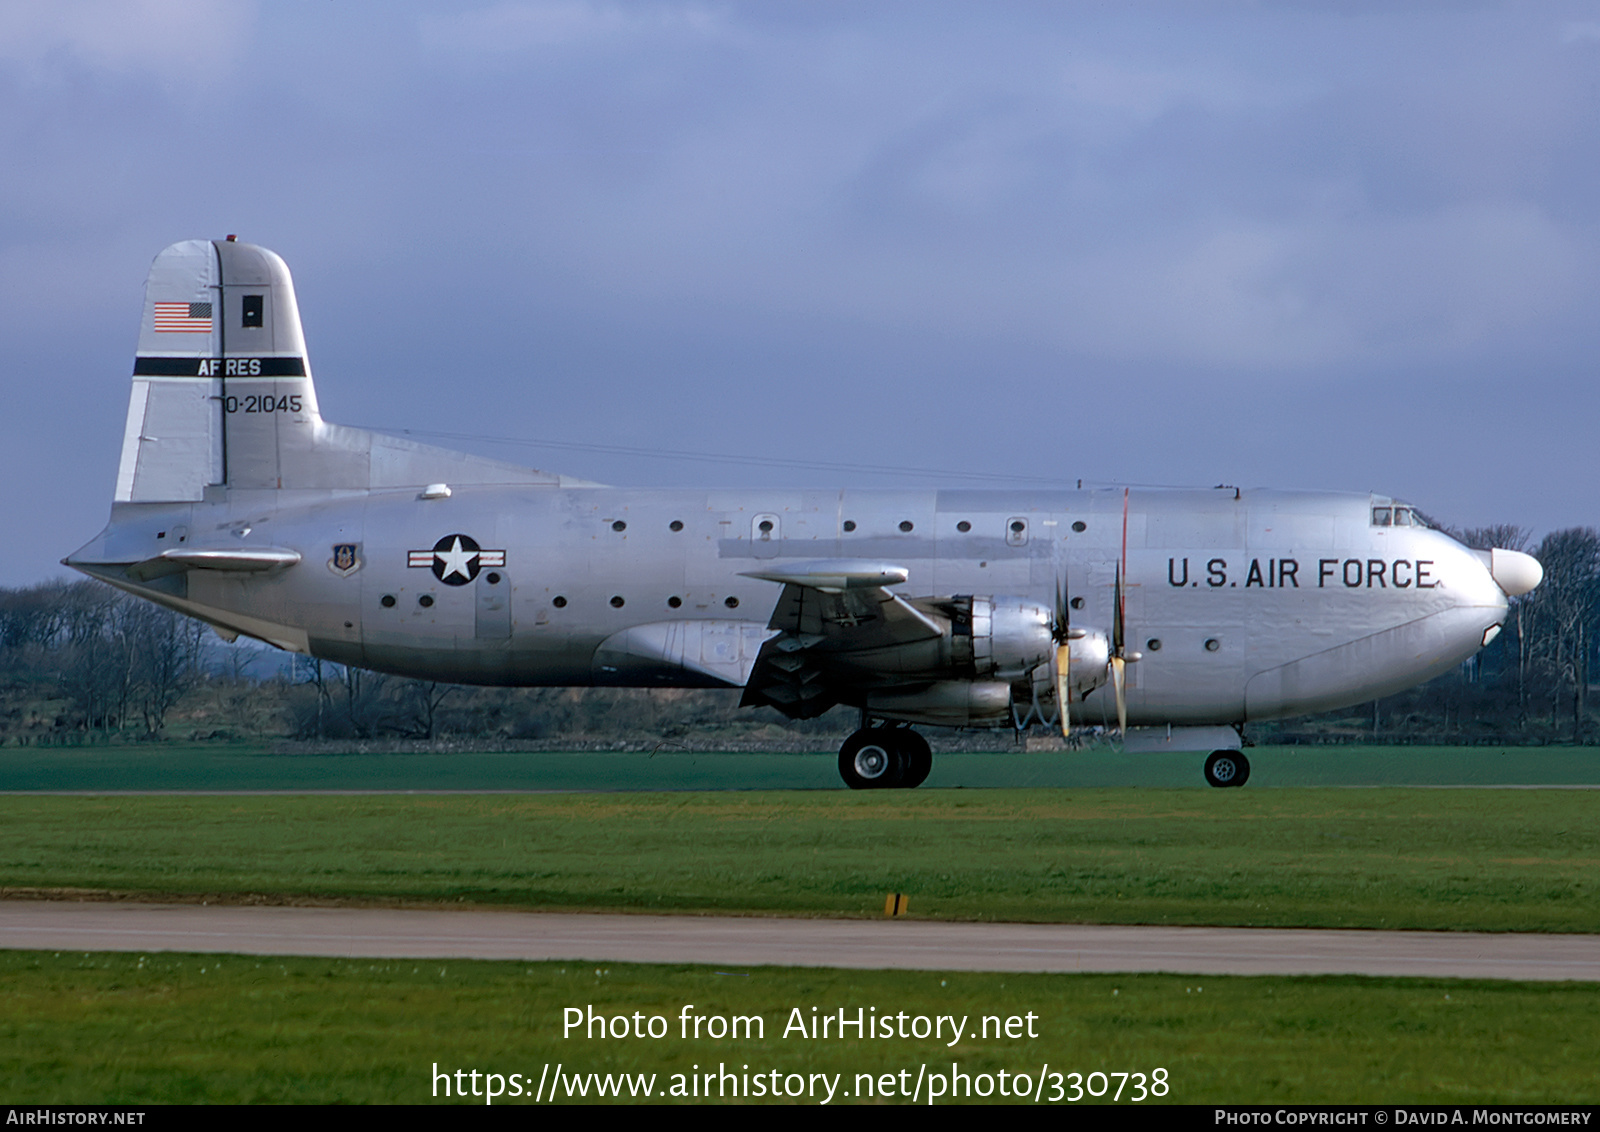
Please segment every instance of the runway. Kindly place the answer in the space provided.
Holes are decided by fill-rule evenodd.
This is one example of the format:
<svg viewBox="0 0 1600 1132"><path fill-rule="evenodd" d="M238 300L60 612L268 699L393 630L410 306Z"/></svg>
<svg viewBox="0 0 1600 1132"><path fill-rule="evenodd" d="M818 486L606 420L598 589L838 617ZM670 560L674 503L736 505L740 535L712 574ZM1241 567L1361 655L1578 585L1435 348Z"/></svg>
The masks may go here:
<svg viewBox="0 0 1600 1132"><path fill-rule="evenodd" d="M1198 974L1313 974L1600 981L1600 936L1178 927L997 924L604 915L352 908L151 905L98 902L0 901L0 946L9 949L146 952L161 951L384 958L447 958L685 963L738 967L773 965L876 969L1065 972L1164 972Z"/></svg>

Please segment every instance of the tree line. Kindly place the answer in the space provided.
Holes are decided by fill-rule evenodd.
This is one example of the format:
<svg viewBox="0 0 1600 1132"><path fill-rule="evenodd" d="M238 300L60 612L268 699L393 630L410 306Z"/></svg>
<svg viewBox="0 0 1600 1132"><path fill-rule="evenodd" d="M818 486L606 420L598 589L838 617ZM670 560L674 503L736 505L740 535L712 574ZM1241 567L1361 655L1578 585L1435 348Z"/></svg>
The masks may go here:
<svg viewBox="0 0 1600 1132"><path fill-rule="evenodd" d="M711 734L778 743L843 732L855 726L855 714L842 709L806 723L791 723L768 709L739 709L737 691L477 688L400 678L286 654L262 671L260 648L221 642L205 625L93 581L54 581L0 592L0 745L180 739L422 740L604 740L670 741ZM1545 566L1543 585L1513 602L1500 636L1458 671L1386 700L1334 713L1251 727L1257 742L1589 742L1598 734L1588 706L1591 666L1600 635L1600 533L1586 526L1555 531L1532 546L1529 531L1504 525L1448 531L1470 548L1527 550Z"/></svg>

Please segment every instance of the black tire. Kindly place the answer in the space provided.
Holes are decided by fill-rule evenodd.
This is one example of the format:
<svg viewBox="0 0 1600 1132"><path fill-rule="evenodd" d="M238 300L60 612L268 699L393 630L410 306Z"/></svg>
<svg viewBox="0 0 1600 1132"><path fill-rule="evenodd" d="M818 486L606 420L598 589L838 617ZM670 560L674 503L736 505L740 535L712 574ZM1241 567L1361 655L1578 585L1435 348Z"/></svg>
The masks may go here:
<svg viewBox="0 0 1600 1132"><path fill-rule="evenodd" d="M1206 760L1204 766L1205 778L1209 785L1220 788L1240 787L1249 779L1249 763L1245 756L1238 750L1216 750Z"/></svg>
<svg viewBox="0 0 1600 1132"><path fill-rule="evenodd" d="M864 728L852 734L843 744L839 756L839 767L842 778L851 789L874 789L898 787L904 783L906 763L902 744L897 740L893 731L885 728Z"/></svg>
<svg viewBox="0 0 1600 1132"><path fill-rule="evenodd" d="M910 728L897 732L905 758L906 772L902 784L903 788L914 788L921 785L932 771L933 759L931 749L925 737Z"/></svg>

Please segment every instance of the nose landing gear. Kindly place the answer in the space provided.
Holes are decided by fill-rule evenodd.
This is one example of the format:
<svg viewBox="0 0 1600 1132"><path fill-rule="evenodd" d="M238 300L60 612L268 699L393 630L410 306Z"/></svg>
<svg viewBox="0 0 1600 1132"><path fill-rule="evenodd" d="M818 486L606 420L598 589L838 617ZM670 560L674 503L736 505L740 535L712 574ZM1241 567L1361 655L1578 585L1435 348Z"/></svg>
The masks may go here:
<svg viewBox="0 0 1600 1132"><path fill-rule="evenodd" d="M1233 787L1242 787L1248 779L1250 771L1249 760L1238 750L1216 750L1206 760L1204 766L1205 778L1209 785L1220 788Z"/></svg>
<svg viewBox="0 0 1600 1132"><path fill-rule="evenodd" d="M842 779L852 789L912 788L922 784L932 769L932 753L927 741L918 733L908 727L868 726L860 729L846 739L840 751L839 766Z"/></svg>

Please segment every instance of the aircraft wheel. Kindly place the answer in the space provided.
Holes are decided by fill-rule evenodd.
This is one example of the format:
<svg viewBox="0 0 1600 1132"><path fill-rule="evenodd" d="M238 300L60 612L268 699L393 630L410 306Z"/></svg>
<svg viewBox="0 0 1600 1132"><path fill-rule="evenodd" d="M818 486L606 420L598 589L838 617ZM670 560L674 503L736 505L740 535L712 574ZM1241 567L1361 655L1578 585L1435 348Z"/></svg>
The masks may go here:
<svg viewBox="0 0 1600 1132"><path fill-rule="evenodd" d="M1214 752L1205 760L1204 773L1208 784L1214 787L1239 787L1244 785L1249 776L1249 762L1243 754L1236 750L1219 750Z"/></svg>
<svg viewBox="0 0 1600 1132"><path fill-rule="evenodd" d="M840 751L839 762L840 773L846 784L853 789L893 788L904 784L907 761L901 744L890 730L885 728L862 728L846 739Z"/></svg>
<svg viewBox="0 0 1600 1132"><path fill-rule="evenodd" d="M921 785L931 772L933 760L931 749L925 737L912 729L902 729L897 734L906 762L906 772L902 786L906 788L914 788Z"/></svg>

